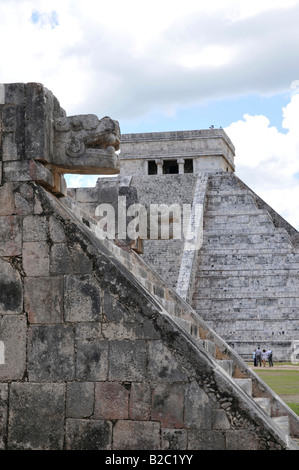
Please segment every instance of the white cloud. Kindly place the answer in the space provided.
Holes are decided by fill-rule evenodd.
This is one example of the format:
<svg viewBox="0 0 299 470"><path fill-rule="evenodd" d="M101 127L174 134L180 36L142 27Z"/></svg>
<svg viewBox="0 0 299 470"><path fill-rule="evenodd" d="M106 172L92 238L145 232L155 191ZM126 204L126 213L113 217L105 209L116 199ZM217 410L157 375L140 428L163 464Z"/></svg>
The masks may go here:
<svg viewBox="0 0 299 470"><path fill-rule="evenodd" d="M279 131L276 127L270 126L269 119L265 116L256 116L244 115L244 119L233 123L225 129L235 146L236 150L236 174L277 212L289 221L295 228L299 229L299 213L298 209L299 193L299 118L299 94L295 94L288 105L282 111L282 126L286 129L285 133Z"/></svg>
<svg viewBox="0 0 299 470"><path fill-rule="evenodd" d="M169 109L198 103L209 99L237 96L245 92L274 93L286 90L292 80L297 79L299 40L297 21L299 10L299 0L254 1L248 2L234 0L209 2L196 0L187 0L180 2L153 0L147 3L134 0L108 2L96 0L30 0L1 1L0 30L1 55L0 74L1 82L39 81L52 90L69 114L91 112L100 115L110 115L116 119L127 119L158 109L167 115Z"/></svg>
<svg viewBox="0 0 299 470"><path fill-rule="evenodd" d="M298 28L299 0L253 0L249 2L242 0L213 1L187 0L180 2L154 0L150 2L116 0L112 3L99 0L1 0L0 31L1 56L0 82L41 82L54 93L68 114L95 113L100 117L108 115L117 120L132 120L153 112L167 116L175 114L177 108L184 108L205 102L253 93L270 96L276 93L289 92L291 83L299 78L299 32ZM298 98L296 94L283 111L282 122L285 133L270 125L269 119L266 115L255 116L245 115L243 120L229 125L228 132L237 149L237 173L278 211L286 200L284 211L295 225L299 227L299 222L295 207L298 194L298 181L294 175L298 172Z"/></svg>

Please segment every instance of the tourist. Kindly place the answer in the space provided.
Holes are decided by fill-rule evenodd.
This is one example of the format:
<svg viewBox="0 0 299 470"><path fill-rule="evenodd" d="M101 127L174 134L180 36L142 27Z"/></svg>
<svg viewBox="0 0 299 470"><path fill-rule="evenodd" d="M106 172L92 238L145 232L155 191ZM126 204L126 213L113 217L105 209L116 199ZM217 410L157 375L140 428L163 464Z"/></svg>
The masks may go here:
<svg viewBox="0 0 299 470"><path fill-rule="evenodd" d="M256 350L254 350L253 355L253 359L254 367L258 366L257 365L256 354Z"/></svg>
<svg viewBox="0 0 299 470"><path fill-rule="evenodd" d="M271 349L269 348L267 352L267 356L269 364L269 367L273 367L273 353Z"/></svg>
<svg viewBox="0 0 299 470"><path fill-rule="evenodd" d="M265 349L263 349L262 355L261 359L262 359L263 366L266 367L266 361L268 357Z"/></svg>
<svg viewBox="0 0 299 470"><path fill-rule="evenodd" d="M261 367L261 352L260 347L258 347L255 353L256 357L256 363L257 367L259 364Z"/></svg>

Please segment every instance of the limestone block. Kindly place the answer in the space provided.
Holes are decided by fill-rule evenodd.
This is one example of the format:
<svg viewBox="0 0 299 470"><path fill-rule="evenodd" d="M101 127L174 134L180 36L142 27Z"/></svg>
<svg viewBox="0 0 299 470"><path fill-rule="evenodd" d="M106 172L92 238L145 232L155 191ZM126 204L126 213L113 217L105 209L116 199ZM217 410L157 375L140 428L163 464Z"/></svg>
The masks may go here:
<svg viewBox="0 0 299 470"><path fill-rule="evenodd" d="M53 95L44 88L41 84L35 83L26 84L26 102L24 111L26 116L25 138L26 140L26 157L29 159L33 159L42 160L49 159L50 149L50 140L49 135L52 125L50 125L50 120L54 118L52 115L55 101Z"/></svg>
<svg viewBox="0 0 299 470"><path fill-rule="evenodd" d="M115 425L113 432L113 448L119 450L159 450L160 448L160 425L158 422L150 421L140 421L118 420Z"/></svg>
<svg viewBox="0 0 299 470"><path fill-rule="evenodd" d="M112 448L112 423L104 420L95 420L73 419L66 419L66 450L108 450Z"/></svg>
<svg viewBox="0 0 299 470"><path fill-rule="evenodd" d="M142 340L133 341L127 340L122 341L114 340L110 342L109 371L109 380L114 381L141 381L145 379L147 367L146 368L147 361L146 342Z"/></svg>
<svg viewBox="0 0 299 470"><path fill-rule="evenodd" d="M49 267L50 273L56 275L69 274L71 271L71 259L69 251L67 245L64 243L56 243L50 247L50 252Z"/></svg>
<svg viewBox="0 0 299 470"><path fill-rule="evenodd" d="M101 306L101 293L98 284L92 275L86 274L80 275L67 275L65 281L65 319L69 322L76 321L80 322L89 321L99 321L101 318L100 304Z"/></svg>
<svg viewBox="0 0 299 470"><path fill-rule="evenodd" d="M4 345L4 364L0 365L0 380L21 380L24 374L26 366L26 319L24 315L4 315L0 321L0 339Z"/></svg>
<svg viewBox="0 0 299 470"><path fill-rule="evenodd" d="M94 383L90 382L71 382L67 383L66 394L66 418L85 418L89 417L93 415L94 405Z"/></svg>
<svg viewBox="0 0 299 470"><path fill-rule="evenodd" d="M54 216L50 216L49 221L49 231L50 237L53 243L64 243L66 242L66 238L64 230L62 226L58 220Z"/></svg>
<svg viewBox="0 0 299 470"><path fill-rule="evenodd" d="M12 450L61 450L63 446L65 395L65 384L33 383L24 383L12 383L10 391L10 404L9 425L8 448Z"/></svg>
<svg viewBox="0 0 299 470"><path fill-rule="evenodd" d="M48 227L48 223L46 217L37 215L29 215L23 218L23 241L28 242L42 241L46 241L47 239Z"/></svg>
<svg viewBox="0 0 299 470"><path fill-rule="evenodd" d="M225 436L223 432L215 430L188 430L188 449L197 450L226 450Z"/></svg>
<svg viewBox="0 0 299 470"><path fill-rule="evenodd" d="M97 382L95 385L95 402L94 415L95 419L108 419L110 420L127 419L128 417L129 399L129 391L124 385L117 382Z"/></svg>
<svg viewBox="0 0 299 470"><path fill-rule="evenodd" d="M21 277L18 271L12 267L9 262L3 261L0 257L0 314L17 314L22 312L23 306L23 289Z"/></svg>
<svg viewBox="0 0 299 470"><path fill-rule="evenodd" d="M23 267L27 276L49 276L49 248L48 243L43 241L41 242L23 242Z"/></svg>
<svg viewBox="0 0 299 470"><path fill-rule="evenodd" d="M150 420L151 404L151 392L150 385L146 383L132 383L131 388L129 408L129 418L133 420Z"/></svg>
<svg viewBox="0 0 299 470"><path fill-rule="evenodd" d="M88 381L92 381L107 380L108 374L108 340L89 339L87 340L82 340L78 339L76 343L76 376L77 380Z"/></svg>
<svg viewBox="0 0 299 470"><path fill-rule="evenodd" d="M13 216L4 216L0 217L0 256L16 256L20 255L22 250L21 247L22 240L21 233L21 228L20 217L11 215Z"/></svg>
<svg viewBox="0 0 299 470"><path fill-rule="evenodd" d="M153 390L152 395L152 412L151 416L152 420L156 420L161 422L161 426L165 428L180 428L184 427L184 413L185 391L185 384L179 384L175 383L171 384L172 385L165 383L157 385Z"/></svg>
<svg viewBox="0 0 299 470"><path fill-rule="evenodd" d="M186 391L185 423L188 428L207 429L212 429L213 411L208 398L204 391L193 381L188 387Z"/></svg>
<svg viewBox="0 0 299 470"><path fill-rule="evenodd" d="M4 450L5 448L7 436L7 426L8 404L8 384L2 383L0 385L0 450Z"/></svg>
<svg viewBox="0 0 299 470"><path fill-rule="evenodd" d="M43 382L52 381L68 381L73 380L75 373L75 358L73 330L70 326L56 324L47 326L43 325L32 325L29 331L28 358L28 372L30 381L39 381Z"/></svg>
<svg viewBox="0 0 299 470"><path fill-rule="evenodd" d="M31 323L63 323L63 301L62 303L64 288L64 282L63 277L26 277L24 281L24 290L25 294L24 298L25 302L25 309L28 314L28 321Z"/></svg>
<svg viewBox="0 0 299 470"><path fill-rule="evenodd" d="M213 429L219 429L223 430L230 429L230 423L227 417L225 410L217 409L213 411Z"/></svg>
<svg viewBox="0 0 299 470"><path fill-rule="evenodd" d="M161 448L163 450L182 450L187 449L187 431L183 429L162 429L161 439L162 443Z"/></svg>
<svg viewBox="0 0 299 470"><path fill-rule="evenodd" d="M16 161L11 161L3 162L3 173L5 180L5 181L12 182L16 182L27 181L31 180L31 178L29 172L30 168L29 167L29 162L27 161L22 161L18 160Z"/></svg>
<svg viewBox="0 0 299 470"><path fill-rule="evenodd" d="M2 110L2 123L3 137L3 161L10 161L19 159L24 158L25 151L24 130L25 126L23 108L21 105L14 105L5 105Z"/></svg>
<svg viewBox="0 0 299 470"><path fill-rule="evenodd" d="M70 247L69 250L71 266L71 272L75 274L91 274L93 270L92 260L89 259L85 254L79 245L75 245L74 247Z"/></svg>
<svg viewBox="0 0 299 470"><path fill-rule="evenodd" d="M113 340L117 339L119 340L128 339L132 340L139 339L144 337L143 332L142 325L138 324L128 323L114 323L108 322L110 323L103 323L103 337L109 340Z"/></svg>
<svg viewBox="0 0 299 470"><path fill-rule="evenodd" d="M149 378L154 381L157 380L167 380L168 382L187 381L187 375L183 368L178 363L176 359L170 351L165 346L162 341L152 341L149 345L149 353L148 370Z"/></svg>
<svg viewBox="0 0 299 470"><path fill-rule="evenodd" d="M253 432L248 431L245 429L241 429L237 430L228 430L226 433L226 450L242 450L240 449L247 450L260 450L260 444L259 439L255 436Z"/></svg>
<svg viewBox="0 0 299 470"><path fill-rule="evenodd" d="M37 213L35 210L34 192L32 187L28 183L24 183L16 186L14 195L15 201L15 208L16 206L15 213L21 216L30 214L34 212Z"/></svg>
<svg viewBox="0 0 299 470"><path fill-rule="evenodd" d="M103 308L104 314L108 322L121 323L119 322L133 323L137 321L140 323L142 322L142 316L137 316L135 312L134 313L129 310L123 305L111 296L107 290L104 294L103 304Z"/></svg>
<svg viewBox="0 0 299 470"><path fill-rule="evenodd" d="M4 84L2 93L3 95L3 100L1 100L1 103L12 104L21 104L24 102L25 96L25 84L23 83L8 83L10 84Z"/></svg>
<svg viewBox="0 0 299 470"><path fill-rule="evenodd" d="M0 202L1 200L0 209L0 216L9 216L15 213L15 207L14 198L13 185L10 183L6 183L1 187L0 188Z"/></svg>

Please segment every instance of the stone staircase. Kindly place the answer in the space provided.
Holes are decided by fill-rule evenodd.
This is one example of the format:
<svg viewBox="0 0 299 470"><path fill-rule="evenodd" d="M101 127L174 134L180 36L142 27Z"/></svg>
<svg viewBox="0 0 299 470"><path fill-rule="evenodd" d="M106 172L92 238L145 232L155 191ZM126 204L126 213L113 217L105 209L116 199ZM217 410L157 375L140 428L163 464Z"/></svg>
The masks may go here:
<svg viewBox="0 0 299 470"><path fill-rule="evenodd" d="M215 361L225 372L229 376L233 378L235 383L270 417L275 425L280 428L281 431L290 437L290 427L289 416L271 416L271 402L270 398L264 397L255 397L253 393L252 378L242 378L234 377L234 361L231 359L217 359L216 352L217 347L213 341L200 338L198 326L193 322L177 317L176 316L175 322L179 325L190 335L195 339L197 345L205 349L215 360Z"/></svg>
<svg viewBox="0 0 299 470"><path fill-rule="evenodd" d="M106 239L100 238L101 243L110 251L112 257L125 266L135 278L161 306L163 314L171 318L177 327L185 332L195 346L210 357L210 361L215 369L219 369L249 398L267 418L271 417L274 426L285 435L285 441L289 443L291 449L297 448L295 440L299 439L299 418L247 365L239 355L220 337L206 323L192 308L187 302L183 299L150 267L144 261L136 252L125 250ZM96 221L70 201L67 205L63 204L65 210L67 207L80 223L98 239Z"/></svg>

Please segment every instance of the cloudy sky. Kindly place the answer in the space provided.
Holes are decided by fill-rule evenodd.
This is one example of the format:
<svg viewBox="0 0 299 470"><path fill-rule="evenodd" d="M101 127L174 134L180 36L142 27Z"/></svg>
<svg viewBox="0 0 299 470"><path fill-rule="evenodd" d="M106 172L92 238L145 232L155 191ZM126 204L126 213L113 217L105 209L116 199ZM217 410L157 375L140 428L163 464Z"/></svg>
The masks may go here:
<svg viewBox="0 0 299 470"><path fill-rule="evenodd" d="M149 2L130 0L0 0L0 82L41 82L54 93L68 114L94 113L101 117L108 115L119 121L122 133L203 129L212 126L224 128L236 147L236 173L243 181L295 227L299 228L299 0L227 0L183 0L153 0ZM76 177L68 184L93 185L97 177L88 179Z"/></svg>

